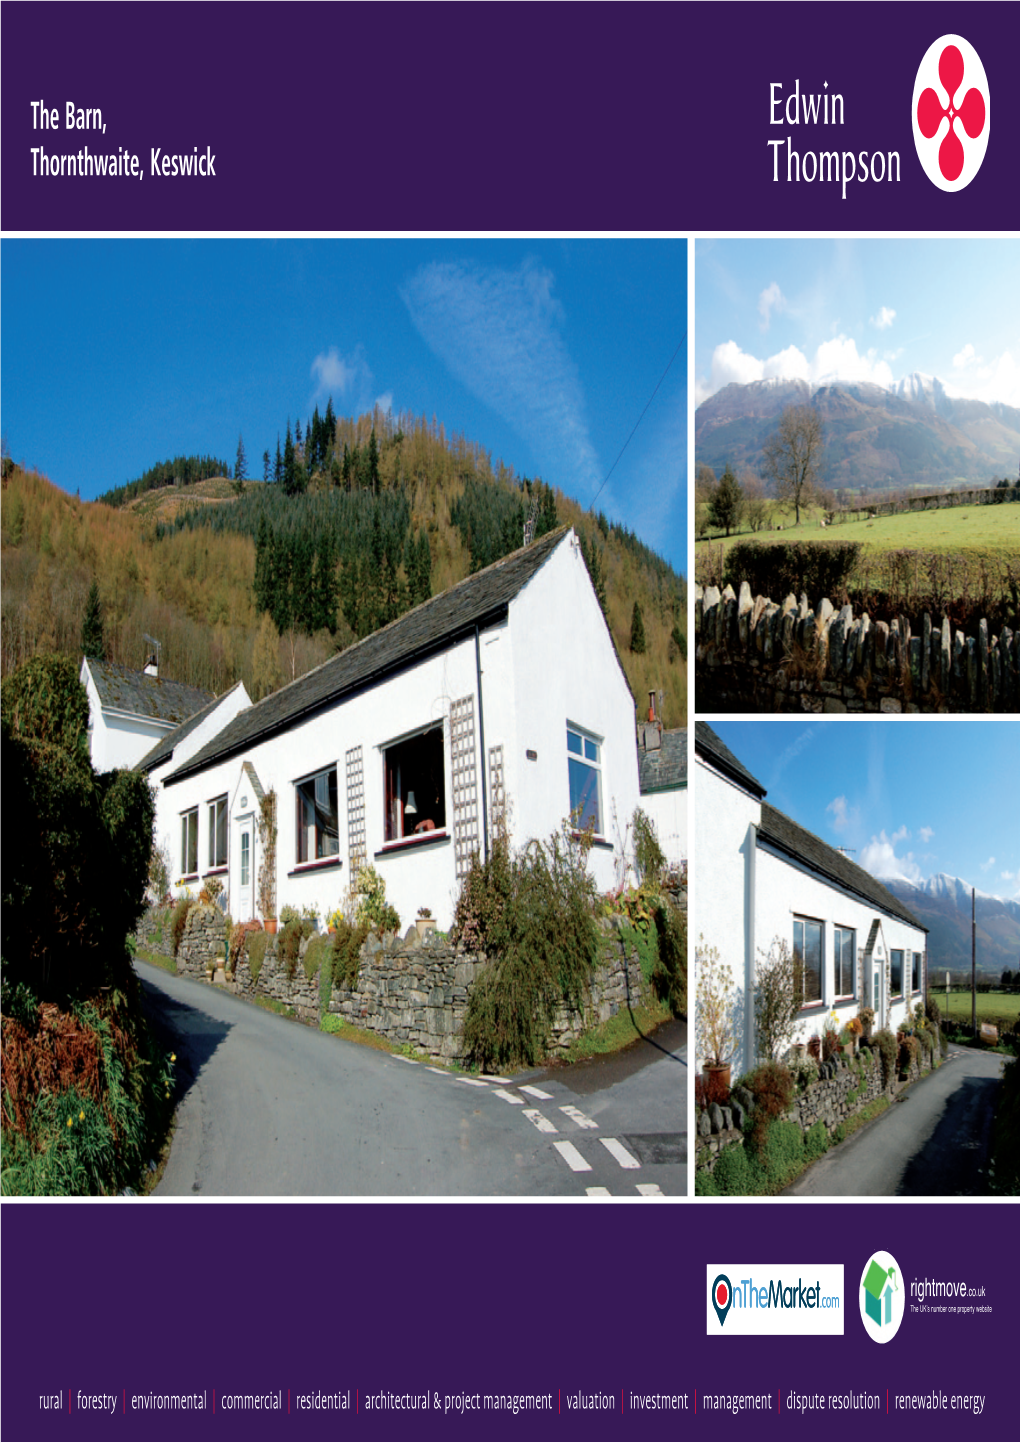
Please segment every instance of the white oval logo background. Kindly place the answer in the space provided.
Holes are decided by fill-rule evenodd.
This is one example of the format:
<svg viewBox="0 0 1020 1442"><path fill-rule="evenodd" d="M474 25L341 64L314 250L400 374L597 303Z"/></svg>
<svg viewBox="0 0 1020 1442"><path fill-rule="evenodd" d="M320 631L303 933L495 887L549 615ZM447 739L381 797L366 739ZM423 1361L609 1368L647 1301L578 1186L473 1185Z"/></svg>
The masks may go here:
<svg viewBox="0 0 1020 1442"><path fill-rule="evenodd" d="M862 1274L859 1286L859 1303L862 1321L869 1336L878 1343L886 1343L896 1335L904 1315L906 1298L905 1283L901 1269L893 1256L886 1251L878 1251L869 1258Z"/></svg>
<svg viewBox="0 0 1020 1442"><path fill-rule="evenodd" d="M911 117L914 140L919 160L929 180L941 190L952 193L966 188L979 171L987 149L990 127L990 103L987 79L980 57L967 40L960 36L949 34L935 41L927 50L918 69L913 91ZM971 138L958 112L970 90L977 90L984 104L984 121L979 133ZM954 179L947 179L940 163L940 153L951 126L963 150L963 164L960 172ZM919 101L926 90L933 91L943 112L936 133L929 137L921 129L918 114ZM953 94L949 94L940 76L940 61L946 49L954 46L963 60L962 78Z"/></svg>

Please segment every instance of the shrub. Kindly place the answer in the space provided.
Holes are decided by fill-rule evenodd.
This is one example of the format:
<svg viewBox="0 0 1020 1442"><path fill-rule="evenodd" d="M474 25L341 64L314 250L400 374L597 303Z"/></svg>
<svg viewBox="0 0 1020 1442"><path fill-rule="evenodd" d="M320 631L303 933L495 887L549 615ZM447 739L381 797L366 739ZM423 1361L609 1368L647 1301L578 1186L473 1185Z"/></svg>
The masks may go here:
<svg viewBox="0 0 1020 1442"><path fill-rule="evenodd" d="M332 938L322 938L325 944L322 952L319 973L319 1004L320 1018L325 1017L328 1012L332 994L333 967L335 956L335 951Z"/></svg>
<svg viewBox="0 0 1020 1442"><path fill-rule="evenodd" d="M352 989L356 986L360 967L361 950L370 930L367 918L353 925L341 915L337 921L333 944L332 977L334 982Z"/></svg>
<svg viewBox="0 0 1020 1442"><path fill-rule="evenodd" d="M898 1047L896 1038L889 1029L884 1028L874 1034L873 1043L880 1053L882 1069L883 1090L888 1088L895 1074Z"/></svg>
<svg viewBox="0 0 1020 1442"><path fill-rule="evenodd" d="M311 937L305 950L303 961L303 966L306 979L311 980L326 961L330 977L331 975L332 939L325 935L317 934Z"/></svg>
<svg viewBox="0 0 1020 1442"><path fill-rule="evenodd" d="M230 973L236 973L237 965L244 950L247 937L256 932L262 931L262 923L257 919L238 923L232 927L229 934L228 951L228 962Z"/></svg>
<svg viewBox="0 0 1020 1442"><path fill-rule="evenodd" d="M823 541L814 542L794 541L768 544L746 541L735 544L726 555L724 579L737 590L743 581L748 581L753 595L764 595L779 603L789 594L799 595L804 591L814 606L824 597L837 599L843 596L861 553L861 542Z"/></svg>
<svg viewBox="0 0 1020 1442"><path fill-rule="evenodd" d="M782 1116L791 1105L794 1095L794 1079L788 1068L774 1061L761 1063L746 1079L746 1085L755 1097L755 1108L751 1136L756 1149L761 1152L773 1123Z"/></svg>
<svg viewBox="0 0 1020 1442"><path fill-rule="evenodd" d="M264 930L256 932L249 933L246 943L250 975L253 982L257 982L263 966L270 937Z"/></svg>
<svg viewBox="0 0 1020 1442"><path fill-rule="evenodd" d="M367 921L369 925L380 937L387 932L400 931L400 916L392 905L386 902L385 879L379 875L370 864L359 869L356 881L356 892L359 898L355 917L356 921Z"/></svg>
<svg viewBox="0 0 1020 1442"><path fill-rule="evenodd" d="M145 909L154 809L153 794L147 780L135 771L94 772L87 753L88 700L71 661L60 657L38 657L5 679L0 690L0 770L3 776L5 810L18 818L18 845L5 848L0 913L0 941L6 986L24 982L41 1001L91 996L103 988L134 989L125 943Z"/></svg>
<svg viewBox="0 0 1020 1442"><path fill-rule="evenodd" d="M839 1037L837 1031L832 1027L826 1027L824 1031L822 1045L822 1057L823 1061L828 1061L839 1049Z"/></svg>
<svg viewBox="0 0 1020 1442"><path fill-rule="evenodd" d="M687 1016L687 914L680 908L664 898L655 909L655 922L658 938L658 951L651 977L652 986L658 999L668 1005L673 1016L683 1018Z"/></svg>
<svg viewBox="0 0 1020 1442"><path fill-rule="evenodd" d="M750 1161L745 1145L733 1145L723 1150L718 1159L713 1174L719 1194L733 1196L750 1194L752 1181Z"/></svg>
<svg viewBox="0 0 1020 1442"><path fill-rule="evenodd" d="M311 936L313 929L312 922L297 916L286 922L278 939L278 954L288 981L293 979L295 975L302 941Z"/></svg>
<svg viewBox="0 0 1020 1442"><path fill-rule="evenodd" d="M775 1120L768 1129L763 1146L757 1149L768 1175L769 1190L778 1190L794 1177L801 1169L804 1161L804 1139L798 1122Z"/></svg>
<svg viewBox="0 0 1020 1442"><path fill-rule="evenodd" d="M933 1057L935 1045L935 1037L932 1031L925 1027L917 1033L917 1039L924 1054L924 1058L929 1068L933 1065Z"/></svg>
<svg viewBox="0 0 1020 1442"><path fill-rule="evenodd" d="M505 835L496 837L488 862L475 861L463 884L455 913L453 938L487 953L491 963L478 977L469 998L464 1030L467 1054L484 1067L533 1063L543 1052L550 1015L562 1001L583 1008L598 955L598 937L594 919L597 892L587 869L588 839L576 840L567 828L544 844L532 840L517 856L511 856Z"/></svg>
<svg viewBox="0 0 1020 1442"><path fill-rule="evenodd" d="M653 822L639 806L633 814L634 853L639 880L656 880L666 865L666 858L658 839Z"/></svg>
<svg viewBox="0 0 1020 1442"><path fill-rule="evenodd" d="M768 954L761 952L755 975L754 1008L758 1053L777 1062L793 1040L798 1020L802 993L800 985L801 964L792 953L786 940L776 937L773 941Z"/></svg>
<svg viewBox="0 0 1020 1442"><path fill-rule="evenodd" d="M912 1066L916 1062L920 1047L917 1036L901 1034L897 1037L898 1047L897 1062L900 1080L908 1079Z"/></svg>
<svg viewBox="0 0 1020 1442"><path fill-rule="evenodd" d="M734 985L732 967L721 962L717 948L706 946L703 936L700 940L695 956L696 978L696 1045L710 1066L726 1065L731 1059L735 1048Z"/></svg>
<svg viewBox="0 0 1020 1442"><path fill-rule="evenodd" d="M829 1138L827 1129L823 1120L818 1120L808 1131L804 1138L803 1149L806 1158L813 1161L825 1154L829 1148Z"/></svg>
<svg viewBox="0 0 1020 1442"><path fill-rule="evenodd" d="M936 1031L941 1027L941 1012L937 1000L933 994L929 992L925 1004L925 1015L927 1019Z"/></svg>

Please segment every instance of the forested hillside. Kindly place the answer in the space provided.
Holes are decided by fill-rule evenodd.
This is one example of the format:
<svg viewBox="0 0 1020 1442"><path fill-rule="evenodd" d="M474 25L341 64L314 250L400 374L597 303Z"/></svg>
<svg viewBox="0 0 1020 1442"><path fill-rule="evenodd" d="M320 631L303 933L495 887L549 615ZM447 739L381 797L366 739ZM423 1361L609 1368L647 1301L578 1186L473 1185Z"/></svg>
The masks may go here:
<svg viewBox="0 0 1020 1442"><path fill-rule="evenodd" d="M578 505L541 481L521 478L461 436L449 437L434 419L376 414L334 420L330 408L303 429L287 424L278 459L265 454L261 469L271 480L245 480L244 444L239 442L239 475L182 482L185 458L157 465L103 502L81 502L35 474L8 465L3 481L1 658L3 675L36 653L54 650L80 658L89 589L97 583L105 656L137 668L151 649L145 635L159 639L162 675L220 692L241 679L257 699L421 601L521 545L526 523L535 537L564 522L579 531L585 556L641 711L651 690L662 693L661 712L666 725L683 724L686 710L686 593L683 579L624 527L583 513Z"/></svg>

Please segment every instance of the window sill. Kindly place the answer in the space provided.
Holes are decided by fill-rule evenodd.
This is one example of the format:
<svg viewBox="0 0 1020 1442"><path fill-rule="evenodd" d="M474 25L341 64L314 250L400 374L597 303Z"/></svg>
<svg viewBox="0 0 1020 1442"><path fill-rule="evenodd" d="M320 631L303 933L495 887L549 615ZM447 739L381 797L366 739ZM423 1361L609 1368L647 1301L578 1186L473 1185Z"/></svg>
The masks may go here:
<svg viewBox="0 0 1020 1442"><path fill-rule="evenodd" d="M856 997L852 995L845 996L836 998L833 1003L833 1008L836 1009L855 1007L857 1003Z"/></svg>
<svg viewBox="0 0 1020 1442"><path fill-rule="evenodd" d="M291 878L321 871L336 870L342 866L342 859L338 856L325 858L311 862L298 864L286 874Z"/></svg>
<svg viewBox="0 0 1020 1442"><path fill-rule="evenodd" d="M826 1011L826 1003L821 1000L817 1000L803 1005L800 1009L800 1015L820 1013Z"/></svg>
<svg viewBox="0 0 1020 1442"><path fill-rule="evenodd" d="M200 880L200 875L197 871L193 873L186 873L181 876L178 885L189 885Z"/></svg>
<svg viewBox="0 0 1020 1442"><path fill-rule="evenodd" d="M599 836L594 836L591 840L591 849L614 851L613 843ZM586 839L586 833L574 831L571 835L572 840L580 842Z"/></svg>
<svg viewBox="0 0 1020 1442"><path fill-rule="evenodd" d="M447 830L443 829L424 833L417 836L407 837L388 843L374 854L374 859L380 859L395 853L413 850L423 847L449 842L451 838Z"/></svg>
<svg viewBox="0 0 1020 1442"><path fill-rule="evenodd" d="M228 865L222 865L210 869L203 873L203 880L210 878L228 874Z"/></svg>

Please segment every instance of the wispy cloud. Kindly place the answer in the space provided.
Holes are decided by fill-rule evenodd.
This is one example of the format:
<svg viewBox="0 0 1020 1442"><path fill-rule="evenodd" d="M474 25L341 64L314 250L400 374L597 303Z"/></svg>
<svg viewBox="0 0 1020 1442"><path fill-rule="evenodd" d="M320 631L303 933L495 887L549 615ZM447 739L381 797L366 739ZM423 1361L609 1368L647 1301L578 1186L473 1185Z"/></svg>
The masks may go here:
<svg viewBox="0 0 1020 1442"><path fill-rule="evenodd" d="M778 284L774 281L759 295L758 304L758 310L761 318L760 327L763 331L767 331L770 325L772 313L782 313L787 307L787 302Z"/></svg>
<svg viewBox="0 0 1020 1442"><path fill-rule="evenodd" d="M310 373L316 384L310 403L314 405L331 397L338 403L341 399L363 405L371 387L372 375L360 347L349 357L342 356L335 345L315 357L310 368Z"/></svg>
<svg viewBox="0 0 1020 1442"><path fill-rule="evenodd" d="M832 814L833 818L832 826L835 831L842 832L851 826L856 824L859 819L859 808L850 806L845 796L841 795L833 799L826 808L826 812Z"/></svg>
<svg viewBox="0 0 1020 1442"><path fill-rule="evenodd" d="M918 831L918 835L921 841L925 844L929 842L934 834L934 829L930 827L921 827Z"/></svg>
<svg viewBox="0 0 1020 1442"><path fill-rule="evenodd" d="M993 869L996 863L996 858L993 856L980 865L980 870L985 873L986 873Z"/></svg>
<svg viewBox="0 0 1020 1442"><path fill-rule="evenodd" d="M885 330L892 326L896 316L896 311L883 305L879 310L877 315L869 318L869 324L875 328L881 330Z"/></svg>
<svg viewBox="0 0 1020 1442"><path fill-rule="evenodd" d="M399 292L422 339L466 388L491 407L524 437L547 470L546 479L576 491L582 500L593 493L600 479L599 462L589 436L584 392L579 373L562 337L563 310L555 295L555 275L537 262L526 260L513 271L460 263L433 263L416 271Z"/></svg>

